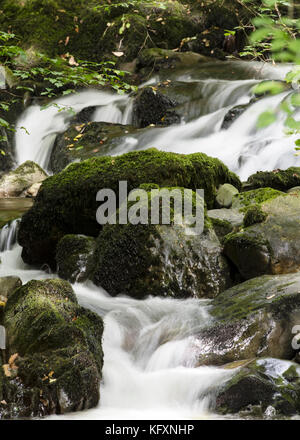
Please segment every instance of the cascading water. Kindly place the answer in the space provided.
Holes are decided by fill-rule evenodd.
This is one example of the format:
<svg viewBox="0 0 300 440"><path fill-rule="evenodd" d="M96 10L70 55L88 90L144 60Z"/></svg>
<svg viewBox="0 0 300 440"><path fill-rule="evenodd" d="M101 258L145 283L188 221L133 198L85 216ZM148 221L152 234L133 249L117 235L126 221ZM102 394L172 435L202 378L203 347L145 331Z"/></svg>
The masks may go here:
<svg viewBox="0 0 300 440"><path fill-rule="evenodd" d="M197 335L201 327L210 324L209 301L192 299L183 301L159 298L150 298L140 301L125 297L113 298L89 283L73 285L81 305L93 310L104 318L105 327L103 344L105 359L101 389L101 401L98 408L68 416L77 418L114 419L163 419L194 418L209 417L216 389L231 376L233 371L215 367L197 367ZM226 78L221 70L219 79L212 79L209 65L204 66L199 79L197 71L186 73L182 72L173 79L180 90L187 89L191 97L180 105L186 120L182 124L165 128L150 127L123 139L110 154L119 154L132 150L153 147L182 153L203 152L221 159L244 179L259 169L285 168L298 163L293 151L293 139L284 135L282 116L277 124L258 131L256 127L257 115L270 108L279 107L288 92L272 97L264 98L253 104L226 130L222 129L223 118L233 106L249 103L252 97L251 89L262 78L283 79L288 67L277 69L252 63L237 63L233 66L245 74L237 80ZM44 110L35 105L26 110L17 125L25 127L29 134L22 130L18 130L16 136L17 159L19 163L30 159L47 168L55 136L66 129L72 117L66 109L60 112L53 105ZM71 107L77 113L86 107L97 106L93 120L126 124L131 122L132 110L132 98L126 96L122 97L103 92L89 90L57 100L57 106ZM17 275L25 282L35 278L40 279L53 276L39 270L27 267L21 260L21 249L17 245L10 250L9 239L1 238L1 255L0 276ZM9 231L3 230L3 235Z"/></svg>
<svg viewBox="0 0 300 440"><path fill-rule="evenodd" d="M223 120L228 111L235 106L248 104L253 96L252 89L259 79L283 79L289 69L286 65L279 68L268 66L259 66L255 63L224 63L221 68L227 73L227 79L202 78L203 72L179 73L173 80L176 93L189 95L179 106L184 118L181 124L164 128L151 127L120 138L119 144L109 151L105 150L105 154L117 155L130 151L155 147L162 150L183 153L203 152L209 155L220 159L243 179L260 169L269 170L297 165L299 159L294 155L293 136L286 136L284 130L284 114L280 112L280 105L290 92L286 92L272 97L266 97L248 106L244 113L227 129L222 129ZM17 130L16 137L17 160L19 164L27 160L33 160L47 169L56 134L65 131L74 115L86 107L96 106L93 121L128 124L132 121L132 98L128 96L120 96L105 92L90 90L56 100L53 105L42 110L37 104L28 108L18 122L18 127L23 127L27 130ZM257 118L260 113L276 108L280 117L276 123L261 130L257 129ZM237 65L241 71L246 70L247 74L244 80L230 80L231 70Z"/></svg>
<svg viewBox="0 0 300 440"><path fill-rule="evenodd" d="M15 244L17 240L17 233L19 225L20 220L16 219L11 222L10 223L5 225L0 231L0 252L11 250Z"/></svg>

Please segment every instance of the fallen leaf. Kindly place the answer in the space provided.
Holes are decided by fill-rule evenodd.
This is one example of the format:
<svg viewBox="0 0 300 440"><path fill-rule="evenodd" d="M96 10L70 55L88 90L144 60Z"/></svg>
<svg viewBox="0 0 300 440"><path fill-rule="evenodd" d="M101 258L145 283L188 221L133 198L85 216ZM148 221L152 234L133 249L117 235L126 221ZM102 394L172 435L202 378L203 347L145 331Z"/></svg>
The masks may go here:
<svg viewBox="0 0 300 440"><path fill-rule="evenodd" d="M69 65L74 66L79 66L79 65L75 60L75 58L71 55L69 59Z"/></svg>
<svg viewBox="0 0 300 440"><path fill-rule="evenodd" d="M275 296L275 294L272 295L267 297L268 300L274 298Z"/></svg>
<svg viewBox="0 0 300 440"><path fill-rule="evenodd" d="M9 359L9 365L11 368L14 367L14 364L19 355L17 354L19 353L14 353L16 354L11 355Z"/></svg>
<svg viewBox="0 0 300 440"><path fill-rule="evenodd" d="M118 57L120 57L124 55L124 52L112 52L112 54Z"/></svg>
<svg viewBox="0 0 300 440"><path fill-rule="evenodd" d="M65 40L65 46L67 46L70 40L70 38L68 35Z"/></svg>
<svg viewBox="0 0 300 440"><path fill-rule="evenodd" d="M4 364L3 367L4 373L6 377L11 377L11 373L10 369L9 364Z"/></svg>

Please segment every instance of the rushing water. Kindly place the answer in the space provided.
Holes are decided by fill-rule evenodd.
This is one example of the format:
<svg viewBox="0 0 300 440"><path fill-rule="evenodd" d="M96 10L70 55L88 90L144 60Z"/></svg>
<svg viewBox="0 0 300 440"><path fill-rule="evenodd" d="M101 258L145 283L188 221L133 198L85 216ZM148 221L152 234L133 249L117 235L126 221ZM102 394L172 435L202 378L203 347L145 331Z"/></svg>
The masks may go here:
<svg viewBox="0 0 300 440"><path fill-rule="evenodd" d="M233 371L214 367L196 367L197 357L197 335L199 328L210 323L209 301L192 299L183 301L174 299L150 298L140 301L125 297L113 298L90 283L73 285L80 304L93 310L104 318L105 327L103 345L105 358L101 391L101 402L97 408L67 416L77 418L112 419L172 419L214 417L212 411L215 390L231 376ZM219 68L217 77L210 73L214 66L206 65L199 69L178 73L170 72L170 80L176 82L176 90L187 90L189 98L180 104L184 119L180 125L163 128L147 128L125 138L110 154L120 154L127 151L155 146L163 150L188 153L201 151L221 159L244 179L259 169L285 168L297 163L291 138L283 134L283 115L279 114L279 122L258 132L256 127L257 115L270 108L278 108L288 92L272 97L262 99L249 107L232 125L228 130L221 130L224 117L233 106L250 103L253 86L262 78L283 79L288 68L284 66L279 69L255 63L223 64ZM56 134L64 131L69 125L72 115L66 110L58 112L54 105L44 110L35 105L28 108L20 118L18 125L25 127L28 134L23 130L18 130L16 136L17 161L21 163L29 159L47 168ZM90 90L57 100L56 104L78 112L87 107L97 106L93 120L127 124L132 120L132 98L98 91ZM0 240L1 257L0 276L17 275L25 282L35 278L42 279L55 276L44 271L26 266L21 259L21 248L17 245L12 247L16 232L16 222L1 231ZM167 72L164 78L151 79L149 83L166 79ZM234 68L237 78L230 78Z"/></svg>
<svg viewBox="0 0 300 440"><path fill-rule="evenodd" d="M203 71L177 72L177 76L171 71L171 85L181 101L179 108L184 117L181 124L163 128L151 127L145 130L141 130L122 138L118 146L104 153L115 155L134 150L139 150L151 147L181 153L203 152L220 159L243 179L260 169L269 170L297 165L300 160L295 156L294 141L296 137L284 135L284 114L279 107L290 92L285 92L275 96L261 99L247 108L227 130L222 129L222 123L227 112L236 105L248 104L253 97L252 88L262 79L283 79L289 67L276 68L269 66L262 67L255 63L226 63L219 67L226 79L207 78ZM18 130L16 136L17 161L21 163L28 159L36 161L44 168L48 167L52 147L57 133L63 132L69 125L72 114L66 110L58 112L56 105L43 110L39 106L35 105L28 108L20 118L18 125L25 127L26 131ZM128 96L120 96L104 92L90 90L57 100L56 103L59 108L73 109L76 113L86 107L93 106L97 108L93 117L94 121L128 124L132 119L132 98ZM257 130L257 116L270 109L276 109L278 113L277 122L263 129ZM246 79L232 79L232 69L236 69L235 64L241 66L235 76L246 70ZM161 78L155 78L148 83L157 82ZM181 97L188 96L187 100Z"/></svg>

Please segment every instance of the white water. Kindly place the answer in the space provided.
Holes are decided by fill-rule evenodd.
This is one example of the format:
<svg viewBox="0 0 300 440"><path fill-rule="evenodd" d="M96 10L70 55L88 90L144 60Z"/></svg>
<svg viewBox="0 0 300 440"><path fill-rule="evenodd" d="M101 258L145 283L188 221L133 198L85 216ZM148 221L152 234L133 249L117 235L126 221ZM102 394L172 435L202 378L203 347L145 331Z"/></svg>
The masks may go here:
<svg viewBox="0 0 300 440"><path fill-rule="evenodd" d="M209 301L192 299L188 300L178 300L158 298L150 298L140 301L125 297L114 298L90 283L73 285L80 304L92 310L104 318L104 332L103 343L104 357L103 381L101 385L101 401L97 408L64 416L64 418L85 419L177 419L216 418L211 409L217 388L234 373L230 370L214 367L196 367L197 359L197 333L201 327L210 323L212 319L209 314ZM56 276L40 270L30 268L24 264L21 258L21 248L16 244L13 249L1 253L0 277L12 275L20 277L24 284L32 279L44 279Z"/></svg>
<svg viewBox="0 0 300 440"><path fill-rule="evenodd" d="M272 97L264 98L252 105L226 130L221 129L224 116L233 106L250 103L252 87L260 81L256 78L283 79L290 67L284 66L277 68L267 65L260 66L255 63L248 63L253 71L253 79L235 80L197 79L194 74L181 74L175 80L179 88L188 87L192 98L180 105L187 122L183 122L179 125L163 128L148 128L122 138L119 144L106 154L120 154L133 150L138 150L154 147L162 150L183 153L203 152L220 159L244 180L258 170L270 170L299 165L299 158L295 156L294 145L297 136L287 136L284 132L284 115L280 109L281 101L287 97L288 92ZM17 160L19 164L27 160L33 160L47 169L56 134L65 131L69 124L72 116L67 110L58 112L57 107L51 106L43 110L35 104L26 110L18 122L18 127L25 127L28 133L24 130L18 130L16 136L16 144ZM93 120L106 122L127 124L131 122L132 112L132 98L104 92L90 90L56 100L56 104L70 108L76 113L89 106L97 106ZM261 130L257 130L257 116L263 112L274 108L278 110L278 118L277 122ZM247 67L247 63L235 63L243 66Z"/></svg>
<svg viewBox="0 0 300 440"><path fill-rule="evenodd" d="M17 232L19 224L19 219L15 219L17 220L14 220L10 223L5 225L0 231L0 252L2 252L7 251L12 249L17 240Z"/></svg>
<svg viewBox="0 0 300 440"><path fill-rule="evenodd" d="M123 419L174 419L215 417L211 411L216 389L231 376L232 371L214 367L197 367L197 334L200 327L210 323L209 301L190 299L185 301L157 298L150 298L140 301L124 297L113 298L91 284L75 284L74 288L80 304L93 310L104 318L105 327L103 343L105 358L101 388L101 402L97 408L68 416L64 418ZM256 120L259 113L280 104L285 94L261 100L252 106L227 130L221 130L222 121L228 110L234 105L248 103L251 98L251 89L260 77L279 79L284 77L287 68L275 69L267 65L262 75L259 65L253 79L233 81L195 78L195 75L182 74L177 80L181 84L193 87L193 100L183 104L187 122L180 125L166 128L149 128L123 140L111 154L120 154L130 150L156 147L165 150L186 153L201 151L221 159L244 179L259 169L285 168L298 162L294 154L292 139L284 136L282 121L261 131L256 130ZM72 116L65 111L58 112L54 106L42 111L38 106L31 106L21 117L18 125L25 127L29 134L19 129L16 136L17 157L19 164L30 158L47 169L52 147L56 134L66 129ZM77 112L88 106L99 106L94 115L94 120L118 123L131 123L132 99L97 91L85 91L76 95L58 100L59 105L70 106ZM44 279L53 276L40 270L27 267L21 260L21 248L17 245L10 250L9 239L3 238L5 252L1 252L0 276L17 275L25 282L34 279Z"/></svg>

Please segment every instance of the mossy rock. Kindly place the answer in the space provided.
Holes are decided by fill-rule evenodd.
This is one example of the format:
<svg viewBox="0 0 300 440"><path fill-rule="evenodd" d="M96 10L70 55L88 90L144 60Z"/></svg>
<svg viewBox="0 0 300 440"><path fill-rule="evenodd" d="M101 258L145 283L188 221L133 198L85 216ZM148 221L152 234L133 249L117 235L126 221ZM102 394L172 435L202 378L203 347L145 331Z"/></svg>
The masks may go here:
<svg viewBox="0 0 300 440"><path fill-rule="evenodd" d="M300 367L295 363L272 358L265 358L249 362L234 371L234 375L220 388L216 397L215 409L218 413L225 414L235 414L239 413L239 417L250 417L269 418L270 413L275 417L289 416L298 414L300 407ZM291 380L290 371L294 372Z"/></svg>
<svg viewBox="0 0 300 440"><path fill-rule="evenodd" d="M269 187L264 187L266 188L261 188L253 190L249 190L244 192L242 192L233 196L232 209L239 209L243 212L245 212L249 206L254 205L259 205L269 200L271 200L279 196L285 195L282 191L275 190Z"/></svg>
<svg viewBox="0 0 300 440"><path fill-rule="evenodd" d="M260 205L259 216L260 223L256 223L235 234L230 234L225 237L225 241L224 252L235 265L245 280L263 274L280 274L296 272L300 267L300 203L300 193L279 196Z"/></svg>
<svg viewBox="0 0 300 440"><path fill-rule="evenodd" d="M202 329L199 333L195 347L195 352L198 359L198 365L221 365L232 362L267 356L290 360L295 356L295 351L292 346L293 334L292 329L300 320L300 277L298 273L291 275L263 276L254 278L229 289L214 298L211 304L210 313L214 319L213 323Z"/></svg>
<svg viewBox="0 0 300 440"><path fill-rule="evenodd" d="M243 224L244 214L234 209L220 208L222 209L218 209L208 210L207 213L208 218L211 220L212 224L217 235L221 240L227 235L232 232L237 232Z"/></svg>
<svg viewBox="0 0 300 440"><path fill-rule="evenodd" d="M68 36L67 51L79 59L99 62L106 56L111 59L113 51L122 50L125 54L123 58L130 60L135 58L143 45L147 47L155 45L173 49L179 46L182 39L193 35L196 31L197 25L185 8L178 1L161 3L153 2L136 2L132 4L113 3L109 5L103 1L95 3L94 0L71 0L67 3L61 0L32 0L21 3L17 0L6 0L3 4L0 25L3 30L11 29L21 40L25 48L32 47L51 56L66 54L66 40Z"/></svg>
<svg viewBox="0 0 300 440"><path fill-rule="evenodd" d="M82 282L88 279L91 275L93 271L93 254L95 247L95 239L91 237L87 237L82 235L65 235L59 242L57 246L56 253L57 270L59 277L69 281L72 283L77 282Z"/></svg>
<svg viewBox="0 0 300 440"><path fill-rule="evenodd" d="M128 153L121 156L94 158L78 163L73 163L60 173L44 181L33 206L22 218L18 238L23 249L22 256L25 262L32 264L48 263L55 268L55 250L58 242L65 234L82 234L97 237L102 227L96 222L96 213L98 206L96 195L100 189L108 188L114 191L118 196L120 181L127 181L129 191L138 187L143 183L155 183L163 187L172 187L176 186L193 189L204 189L205 200L209 208L214 204L216 189L220 184L227 182L237 187L241 185L238 177L217 159L211 158L201 153L186 155L164 152L153 149Z"/></svg>
<svg viewBox="0 0 300 440"><path fill-rule="evenodd" d="M276 190L282 191L286 191L292 188L300 185L300 167L291 167L286 170L276 170L269 172L265 171L261 171L254 174L249 177L244 187L248 189L266 188L267 187L272 188Z"/></svg>
<svg viewBox="0 0 300 440"><path fill-rule="evenodd" d="M259 205L252 205L248 207L245 213L244 222L244 226L247 227L257 223L261 223L266 220L267 216L267 215L262 209Z"/></svg>
<svg viewBox="0 0 300 440"><path fill-rule="evenodd" d="M5 309L4 324L6 328L8 348L7 353L8 358L17 353L14 366L8 365L13 374L11 378L6 378L3 389L3 395L8 405L3 408L5 417L30 417L51 414L58 414L91 408L98 404L103 357L101 342L103 330L102 320L95 314L79 306L74 293L70 284L65 281L57 279L40 281L31 281L18 289L9 296Z"/></svg>
<svg viewBox="0 0 300 440"><path fill-rule="evenodd" d="M214 297L231 285L230 270L226 260L222 255L222 247L209 221L205 219L203 233L190 235L185 224L175 224L173 216L175 212L171 211L171 225L162 224L161 219L159 225L150 224L120 224L106 225L98 237L95 255L95 270L93 279L94 283L102 287L114 296L123 294L137 298L143 298L148 295L159 296L167 296L177 298L198 297ZM148 199L146 203L150 205L153 201L153 195L148 192ZM141 185L142 189L149 189L149 185ZM184 190L179 188L170 188L174 190Z"/></svg>

